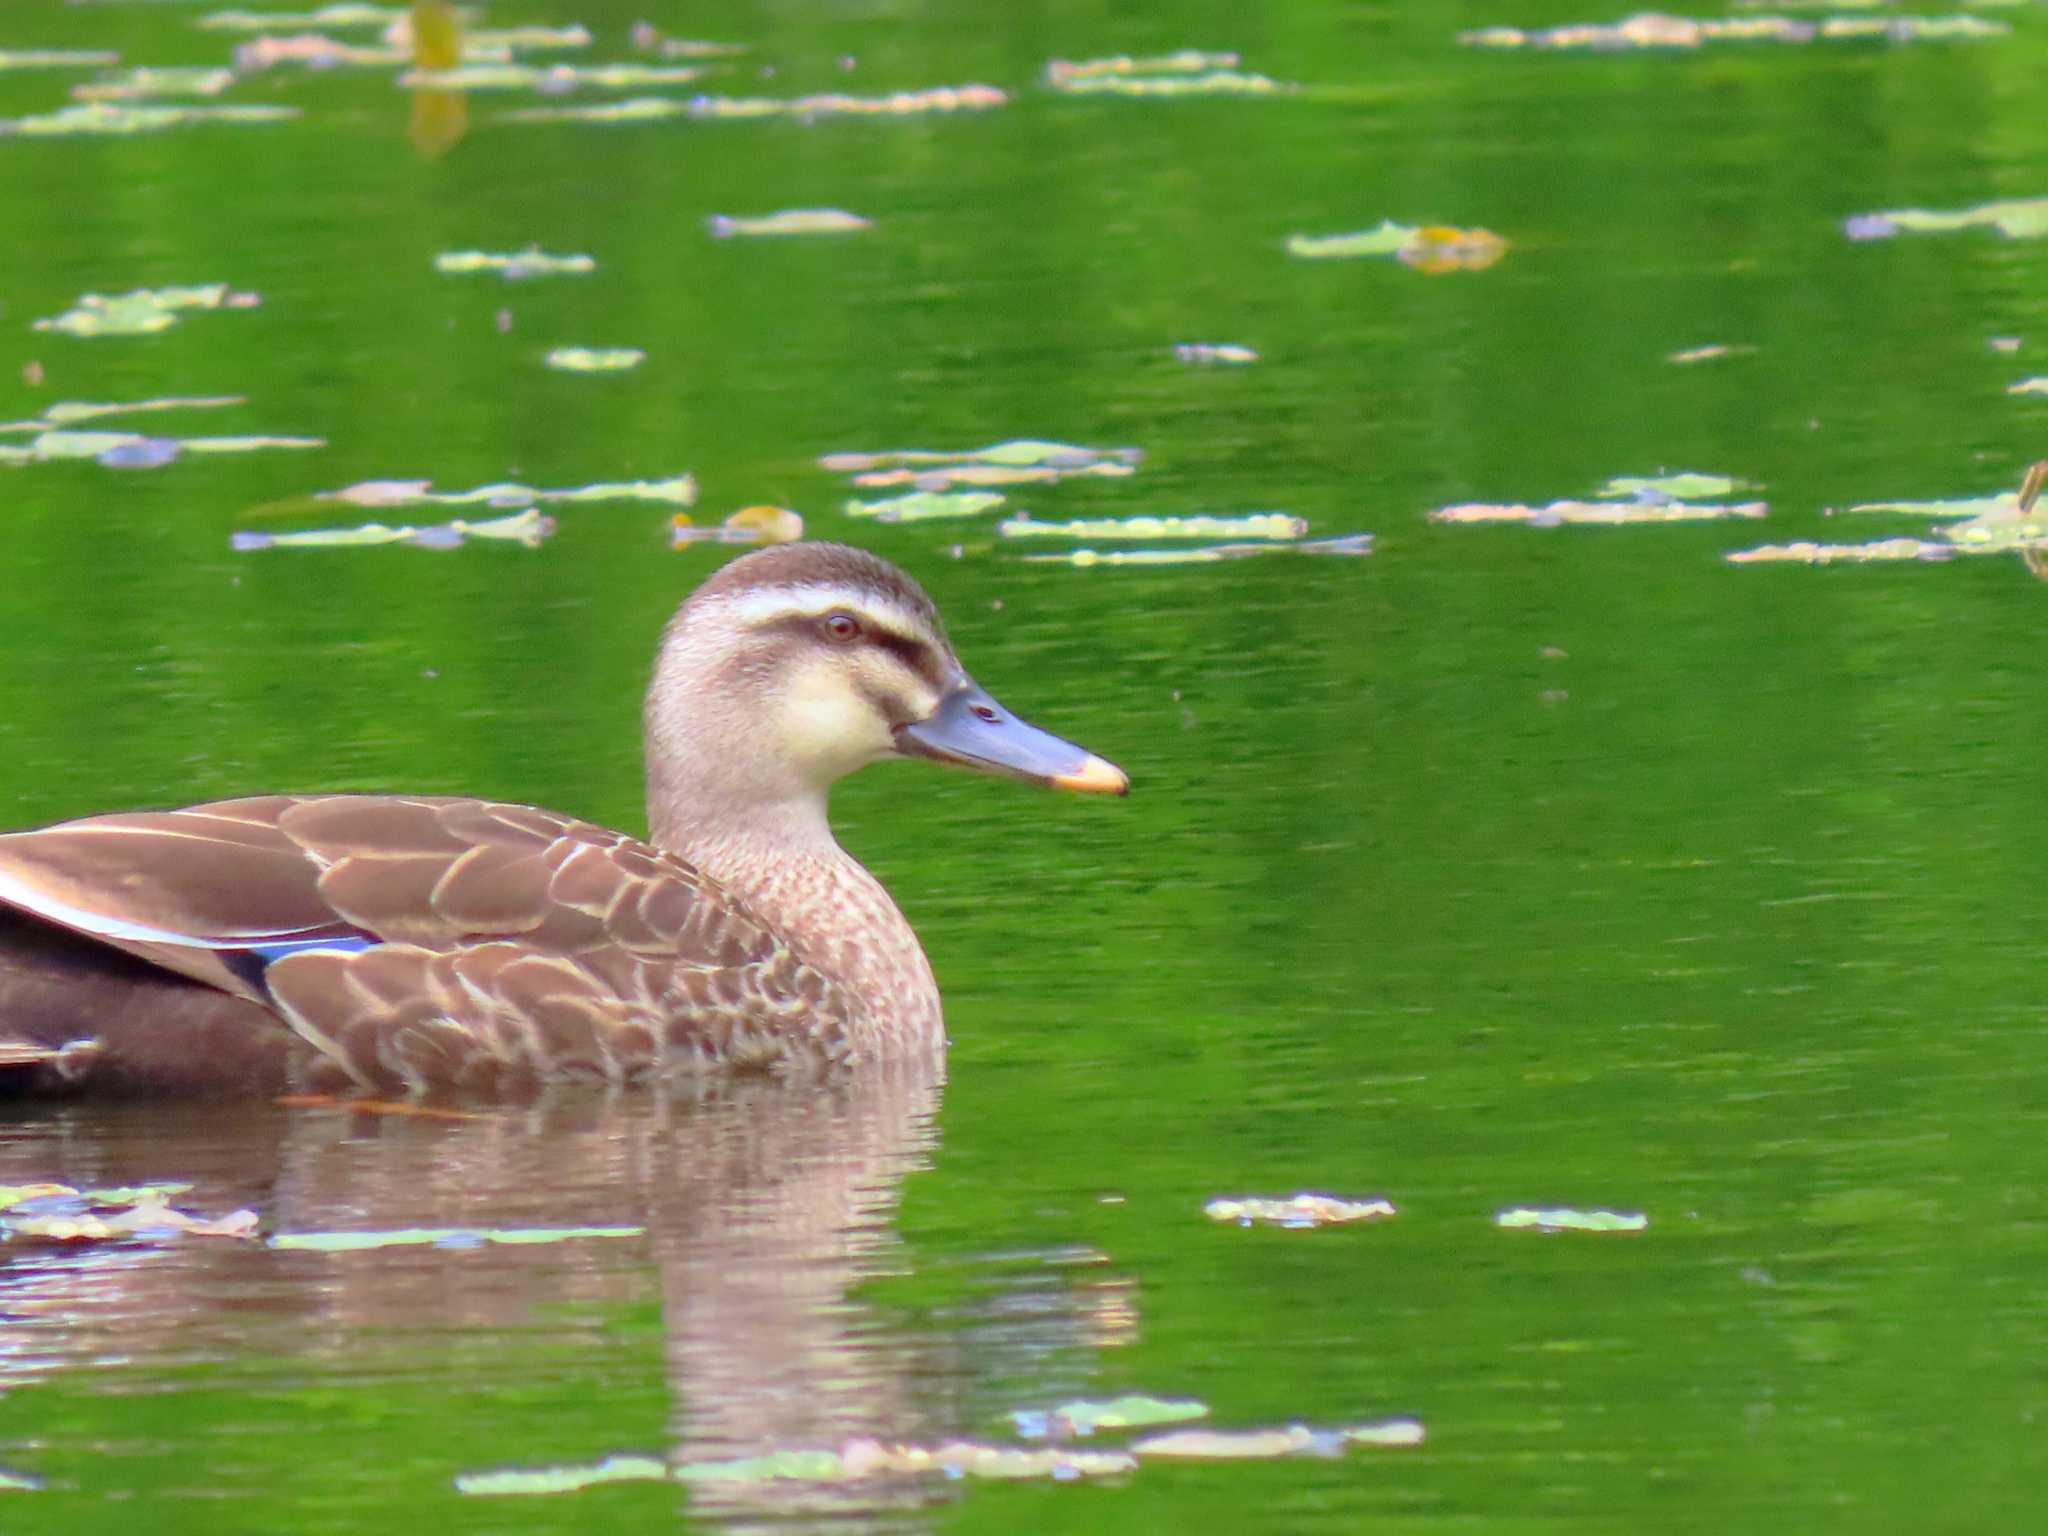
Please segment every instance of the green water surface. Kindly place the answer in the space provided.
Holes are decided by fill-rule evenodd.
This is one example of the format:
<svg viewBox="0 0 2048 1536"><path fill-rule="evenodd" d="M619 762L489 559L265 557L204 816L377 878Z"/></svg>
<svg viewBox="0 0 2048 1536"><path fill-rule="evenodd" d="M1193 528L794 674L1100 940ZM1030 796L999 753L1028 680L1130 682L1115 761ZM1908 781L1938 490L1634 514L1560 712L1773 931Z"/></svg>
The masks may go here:
<svg viewBox="0 0 2048 1536"><path fill-rule="evenodd" d="M0 420L68 401L243 394L246 406L148 422L143 431L310 433L330 446L122 471L89 462L0 467L0 821L290 789L402 789L524 799L642 831L637 700L658 626L724 552L669 549L666 508L570 505L544 547L230 551L264 505L372 478L558 486L695 473L703 523L766 502L902 563L932 590L968 666L1006 703L1130 770L1128 802L1079 801L907 764L867 771L834 797L842 839L887 881L923 937L948 1000L949 1080L490 1108L458 1121L269 1106L9 1109L0 1125L0 1182L188 1180L191 1210L257 1209L269 1231L641 1225L639 1238L325 1254L213 1239L0 1253L0 1466L44 1486L0 1495L4 1531L490 1532L787 1528L982 1531L2017 1531L2037 1525L2048 1461L2048 984L2042 966L2048 592L2014 559L1820 569L1724 563L1746 544L1928 534L1925 520L1826 517L1827 506L2008 491L2048 446L2048 400L2004 391L2048 369L2048 245L1980 232L1849 242L1851 214L2048 196L2048 10L1983 9L2013 30L1984 42L1727 46L1666 54L1477 53L1459 29L1619 17L1559 0L1277 5L503 1L490 23L586 22L592 59L626 59L632 21L752 48L703 90L776 95L990 83L1011 99L987 113L802 122L505 123L532 93L476 94L460 144L421 154L390 69L267 70L220 99L302 107L294 122L0 144ZM615 1485L522 1500L461 1495L459 1474L631 1454L683 1462L881 1440L1015 1439L1010 1413L1130 1392L1202 1399L1221 1428L1419 1418L1425 1445L1265 1463L1150 1463L1106 1482ZM1024 438L1143 449L1137 476L1018 491L1038 517L1278 510L1379 540L1371 559L1284 557L1143 570L1024 565L982 520L889 528L852 521L820 453ZM1431 524L1441 503L1551 500L1669 467L1759 483L1767 522L1554 530ZM232 46L192 0L8 0L0 48L109 48L129 63L218 63ZM1069 99L1041 84L1048 59L1225 47L1298 94L1182 101ZM1493 229L1511 249L1483 273L1289 259L1283 241L1389 219ZM30 329L86 293L209 281L262 297L149 337L82 339ZM1325 1231L1240 1230L1202 1218L1208 1197L1310 1190L1392 1199L1394 1221ZM435 274L436 252L533 245L596 256L597 273L517 282ZM857 236L714 241L706 217L836 205L876 221ZM1646 1234L1545 1236L1493 1224L1527 1203L1645 1212ZM53 110L90 70L0 70L0 118ZM643 347L635 372L579 377L540 366L554 345ZM1255 346L1248 368L1177 364L1189 340ZM1755 349L1686 367L1666 355L1710 343Z"/></svg>

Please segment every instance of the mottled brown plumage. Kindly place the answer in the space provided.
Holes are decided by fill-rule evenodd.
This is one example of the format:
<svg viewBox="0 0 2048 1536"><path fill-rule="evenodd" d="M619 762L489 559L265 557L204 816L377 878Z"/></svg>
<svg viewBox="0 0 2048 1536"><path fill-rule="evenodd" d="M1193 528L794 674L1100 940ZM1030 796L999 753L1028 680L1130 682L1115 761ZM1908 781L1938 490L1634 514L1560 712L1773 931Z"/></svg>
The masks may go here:
<svg viewBox="0 0 2048 1536"><path fill-rule="evenodd" d="M921 754L1078 788L1122 789L1116 770L1001 713L958 667L928 597L886 562L840 546L792 546L743 558L714 575L683 606L665 634L646 708L652 843L537 808L460 798L386 795L269 796L82 819L0 840L0 1085L275 1086L292 1072L291 1038L362 1086L479 1088L571 1077L622 1083L715 1065L827 1064L942 1047L938 993L920 945L885 890L832 840L823 805L829 782L878 756Z"/></svg>

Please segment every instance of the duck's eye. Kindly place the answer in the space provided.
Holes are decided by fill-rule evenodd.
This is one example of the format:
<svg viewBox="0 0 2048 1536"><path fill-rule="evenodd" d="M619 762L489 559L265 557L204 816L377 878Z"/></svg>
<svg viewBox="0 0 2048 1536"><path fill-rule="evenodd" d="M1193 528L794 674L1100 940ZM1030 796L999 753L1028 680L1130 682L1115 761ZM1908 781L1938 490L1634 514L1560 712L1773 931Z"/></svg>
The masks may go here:
<svg viewBox="0 0 2048 1536"><path fill-rule="evenodd" d="M857 640L862 635L862 625L852 614L842 611L835 611L825 615L821 621L821 628L825 636L832 641L843 644Z"/></svg>

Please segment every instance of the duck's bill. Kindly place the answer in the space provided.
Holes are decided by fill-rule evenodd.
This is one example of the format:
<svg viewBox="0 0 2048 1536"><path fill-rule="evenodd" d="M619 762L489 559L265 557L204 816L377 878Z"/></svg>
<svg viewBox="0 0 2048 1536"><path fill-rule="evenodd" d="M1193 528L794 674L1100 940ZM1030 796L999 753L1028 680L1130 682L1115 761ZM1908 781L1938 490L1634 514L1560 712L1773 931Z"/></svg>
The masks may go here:
<svg viewBox="0 0 2048 1536"><path fill-rule="evenodd" d="M1128 779L1121 769L1084 749L1029 724L1007 711L979 686L970 682L952 690L929 719L897 727L894 734L899 752L1069 790L1123 795L1128 789Z"/></svg>

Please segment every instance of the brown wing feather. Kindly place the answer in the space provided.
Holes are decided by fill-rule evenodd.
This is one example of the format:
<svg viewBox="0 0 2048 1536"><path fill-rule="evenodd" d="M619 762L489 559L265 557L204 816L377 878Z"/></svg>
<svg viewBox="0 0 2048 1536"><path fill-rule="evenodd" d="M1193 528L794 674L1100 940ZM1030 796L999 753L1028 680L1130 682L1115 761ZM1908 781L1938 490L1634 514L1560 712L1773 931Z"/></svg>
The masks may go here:
<svg viewBox="0 0 2048 1536"><path fill-rule="evenodd" d="M678 1061L767 1061L793 1054L840 1056L853 1005L833 983L794 958L766 927L682 859L623 835L536 808L432 797L329 796L251 798L170 811L98 817L0 838L0 899L228 991L270 1002L294 1028L366 1082L444 1083L574 1075L625 1081ZM275 959L256 982L222 958L238 942L353 932L383 941L360 951L312 950Z"/></svg>

